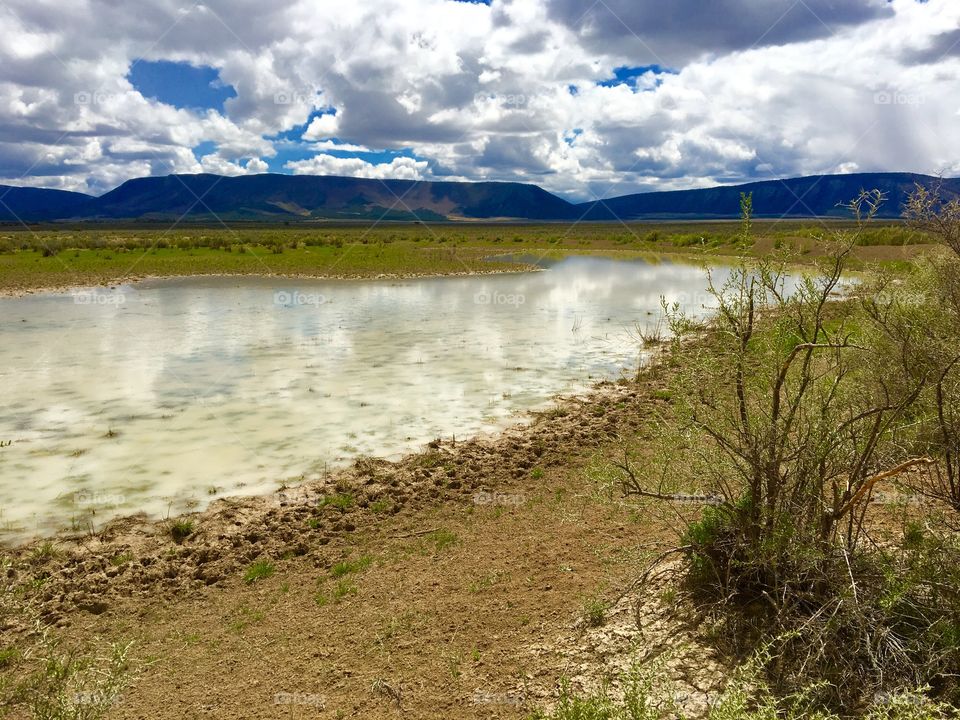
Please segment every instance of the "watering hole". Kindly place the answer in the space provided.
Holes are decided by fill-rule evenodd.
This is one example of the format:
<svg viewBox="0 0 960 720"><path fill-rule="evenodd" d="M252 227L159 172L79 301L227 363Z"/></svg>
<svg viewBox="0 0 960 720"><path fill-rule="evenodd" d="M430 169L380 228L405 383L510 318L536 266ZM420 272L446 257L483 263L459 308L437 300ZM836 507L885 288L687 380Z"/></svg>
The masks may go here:
<svg viewBox="0 0 960 720"><path fill-rule="evenodd" d="M623 261L576 257L550 264L543 272L408 280L342 281L223 277L153 280L134 285L0 299L0 374L4 398L0 418L0 539L8 542L94 524L139 510L156 517L199 508L217 496L268 493L285 483L315 479L361 455L396 457L436 437L463 437L499 430L531 410L547 407L556 395L581 391L597 380L633 375L641 355L638 330L658 325L661 296L701 315L709 304L706 271L697 266L665 261ZM719 282L730 272L719 266L711 271Z"/></svg>

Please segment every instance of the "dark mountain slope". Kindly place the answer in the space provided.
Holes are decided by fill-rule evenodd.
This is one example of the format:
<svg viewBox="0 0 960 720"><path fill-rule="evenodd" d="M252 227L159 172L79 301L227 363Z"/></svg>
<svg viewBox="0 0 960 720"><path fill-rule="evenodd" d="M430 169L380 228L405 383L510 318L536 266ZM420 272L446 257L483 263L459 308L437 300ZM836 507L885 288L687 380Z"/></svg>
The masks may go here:
<svg viewBox="0 0 960 720"><path fill-rule="evenodd" d="M904 173L863 173L857 174L814 176L782 180L764 181L735 186L725 186L702 189L634 194L576 206L586 220L629 220L647 218L690 218L737 217L740 192L753 193L753 208L757 217L810 216L846 216L850 214L840 205L850 201L863 189L879 189L888 195L879 215L885 217L899 217L908 194L913 191L915 183L930 185L936 179L929 176ZM960 195L960 179L944 180L946 190Z"/></svg>
<svg viewBox="0 0 960 720"><path fill-rule="evenodd" d="M94 198L85 194L60 190L0 185L0 222L30 222L66 218L84 214Z"/></svg>
<svg viewBox="0 0 960 720"><path fill-rule="evenodd" d="M535 186L516 183L472 183L383 180L326 176L296 176L269 174L227 178L202 174L142 178L129 181L98 199L94 206L94 215L103 218L163 217L167 218L217 216L224 218L375 218L436 220L451 217L476 218L564 219L573 215L572 205Z"/></svg>
<svg viewBox="0 0 960 720"><path fill-rule="evenodd" d="M855 197L861 189L880 189L888 195L881 217L900 217L905 199L916 183L931 185L934 177L902 173L867 173L863 174L817 176L691 190L635 194L575 206L535 185L503 182L438 182L272 174L232 177L203 174L139 178L127 182L98 198L64 191L0 186L0 221L25 222L74 219L233 220L275 220L342 219L427 221L446 220L509 219L539 221L598 221L658 219L735 218L738 214L740 192L752 192L754 211L758 217L846 216L846 210L839 206ZM960 178L943 181L947 192L960 195Z"/></svg>

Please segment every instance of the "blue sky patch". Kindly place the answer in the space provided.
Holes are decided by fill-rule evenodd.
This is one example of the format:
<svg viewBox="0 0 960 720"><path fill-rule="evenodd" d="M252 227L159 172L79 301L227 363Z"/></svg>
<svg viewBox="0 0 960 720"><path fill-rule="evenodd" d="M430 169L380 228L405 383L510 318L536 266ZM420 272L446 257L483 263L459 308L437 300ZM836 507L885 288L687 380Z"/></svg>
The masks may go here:
<svg viewBox="0 0 960 720"><path fill-rule="evenodd" d="M672 70L664 68L659 65L638 66L634 67L628 66L623 66L615 68L613 77L596 83L603 87L612 87L620 85L627 85L636 89L638 79L649 72L655 75L672 74L677 74ZM658 86L662 82L658 79L656 83Z"/></svg>
<svg viewBox="0 0 960 720"><path fill-rule="evenodd" d="M164 61L140 60L132 64L127 76L128 81L146 98L153 98L163 103L182 109L205 110L211 109L223 112L225 100L238 96L233 86L222 84L218 69L208 66L193 66L187 63Z"/></svg>
<svg viewBox="0 0 960 720"><path fill-rule="evenodd" d="M209 155L216 152L217 146L213 141L205 141L192 148L194 155L198 161L204 156Z"/></svg>

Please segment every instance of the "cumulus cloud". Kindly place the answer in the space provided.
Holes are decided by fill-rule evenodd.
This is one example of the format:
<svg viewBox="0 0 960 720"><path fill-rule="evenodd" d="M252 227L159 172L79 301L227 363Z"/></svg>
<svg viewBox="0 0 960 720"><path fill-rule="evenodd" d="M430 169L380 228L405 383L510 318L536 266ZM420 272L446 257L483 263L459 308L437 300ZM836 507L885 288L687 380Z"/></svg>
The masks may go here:
<svg viewBox="0 0 960 720"><path fill-rule="evenodd" d="M219 156L214 154L201 157L200 164L203 172L208 173L226 176L237 176L264 173L268 170L268 164L260 158L250 158L244 166L237 162L232 162Z"/></svg>
<svg viewBox="0 0 960 720"><path fill-rule="evenodd" d="M640 60L637 64L683 65L690 60L758 47L774 46L833 36L840 30L894 15L887 0L762 0L716 0L706 3L696 0L674 0L668 3L638 2L634 0L604 0L591 4L575 0L550 0L549 9L550 17L571 28L584 43L596 52L609 53L612 49Z"/></svg>
<svg viewBox="0 0 960 720"><path fill-rule="evenodd" d="M313 119L308 126L302 136L304 140L318 140L336 135L339 124L339 120L337 116L332 114L323 114Z"/></svg>
<svg viewBox="0 0 960 720"><path fill-rule="evenodd" d="M317 142L311 143L310 148L316 150L334 150L344 152L351 152L368 153L372 150L366 146L349 143L338 143L332 140L323 140Z"/></svg>
<svg viewBox="0 0 960 720"><path fill-rule="evenodd" d="M390 179L421 180L428 164L426 161L420 161L407 157L395 157L388 163L371 163L359 158L342 158L322 153L306 160L289 162L284 165L296 175L333 175L377 179Z"/></svg>
<svg viewBox="0 0 960 720"><path fill-rule="evenodd" d="M960 5L952 0L719 0L707 4L690 0L603 0L593 5L572 0L492 0L491 5L443 0L370 0L322 5L308 0L210 0L193 6L172 0L117 3L113 0L3 0L0 11L0 182L100 192L134 176L203 171L234 175L268 170L382 177L526 180L574 199L831 171L907 170L927 172L960 167L960 45L956 45ZM220 111L179 108L142 95L127 79L132 63L168 60L216 68L222 81L237 90ZM410 151L385 163L328 154L365 153L370 148ZM648 68L628 83L609 82L621 67Z"/></svg>

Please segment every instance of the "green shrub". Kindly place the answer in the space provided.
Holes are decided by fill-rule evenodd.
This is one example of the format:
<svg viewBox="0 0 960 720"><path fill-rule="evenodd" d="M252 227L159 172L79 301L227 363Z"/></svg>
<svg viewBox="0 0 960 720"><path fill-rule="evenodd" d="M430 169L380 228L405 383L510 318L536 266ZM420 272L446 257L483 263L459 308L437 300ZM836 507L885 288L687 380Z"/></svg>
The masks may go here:
<svg viewBox="0 0 960 720"><path fill-rule="evenodd" d="M954 677L960 677L960 573L943 572L944 561L960 560L947 531L926 535L910 529L896 552L878 542L864 518L876 484L929 465L947 450L923 436L944 436L944 423L933 422L928 381L951 355L934 356L917 349L932 347L940 329L955 357L960 343L960 313L934 328L928 319L944 312L924 303L878 306L838 298L850 256L883 198L877 193L865 193L850 207L862 222L837 238L837 247L815 273L787 280L784 263L767 259L735 269L724 283L710 286L718 311L711 321L699 324L674 307L664 309L675 340L670 347L675 399L660 422L655 461L639 472L626 460L620 465L626 492L654 498L671 498L669 486L701 488L717 500L688 523L681 539L688 562L687 584L694 597L718 617L720 648L740 657L771 637L777 638L766 676L777 693L786 696L820 686L823 706L850 713L879 691L929 685L934 696L960 702ZM940 555L940 575L929 559Z"/></svg>

